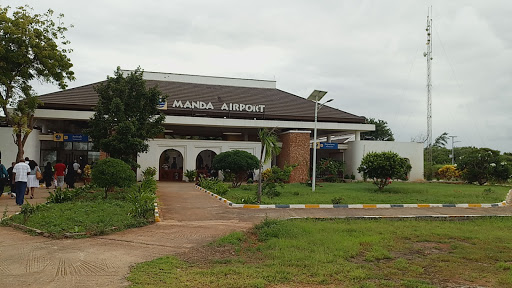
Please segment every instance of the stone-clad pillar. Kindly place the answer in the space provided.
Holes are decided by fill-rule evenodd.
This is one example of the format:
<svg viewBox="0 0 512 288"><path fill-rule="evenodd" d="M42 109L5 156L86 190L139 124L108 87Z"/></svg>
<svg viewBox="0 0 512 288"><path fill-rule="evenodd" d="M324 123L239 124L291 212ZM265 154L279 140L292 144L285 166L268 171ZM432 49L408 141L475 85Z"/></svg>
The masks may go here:
<svg viewBox="0 0 512 288"><path fill-rule="evenodd" d="M278 158L278 166L282 168L286 165L299 164L292 172L290 179L290 183L305 182L309 179L310 159L310 131L288 131L281 134L280 137L282 144L282 148Z"/></svg>

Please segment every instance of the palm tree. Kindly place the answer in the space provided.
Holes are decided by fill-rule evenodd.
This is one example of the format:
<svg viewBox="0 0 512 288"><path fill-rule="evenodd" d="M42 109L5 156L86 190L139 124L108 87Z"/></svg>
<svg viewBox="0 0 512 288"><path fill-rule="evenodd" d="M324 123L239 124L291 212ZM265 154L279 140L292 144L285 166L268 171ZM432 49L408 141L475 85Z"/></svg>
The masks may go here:
<svg viewBox="0 0 512 288"><path fill-rule="evenodd" d="M266 128L258 130L258 135L261 142L262 147L260 155L259 175L258 184L258 203L261 203L262 187L262 172L263 164L267 162L271 159L273 155L277 155L281 152L281 148L278 144L278 138L274 131L275 131L276 127L271 130Z"/></svg>

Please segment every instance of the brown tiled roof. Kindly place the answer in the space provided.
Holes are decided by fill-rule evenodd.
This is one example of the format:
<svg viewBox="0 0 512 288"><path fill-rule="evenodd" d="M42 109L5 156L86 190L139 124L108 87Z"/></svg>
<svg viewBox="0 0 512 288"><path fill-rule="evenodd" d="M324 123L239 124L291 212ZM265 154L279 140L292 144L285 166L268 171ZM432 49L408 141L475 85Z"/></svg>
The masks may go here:
<svg viewBox="0 0 512 288"><path fill-rule="evenodd" d="M200 84L166 81L145 80L148 86L157 86L167 97L168 109L162 111L168 115L175 115L251 119L314 121L314 102L278 89L242 87L232 86ZM44 103L41 109L93 110L99 98L93 87L103 82L98 82L92 84L39 96ZM364 123L364 117L351 114L325 105L318 113L318 121L323 122L356 123ZM264 113L224 111L220 109L223 103L238 103L254 105L265 105ZM206 103L211 102L215 109L211 110L175 108L171 107L175 100L188 101L202 101Z"/></svg>

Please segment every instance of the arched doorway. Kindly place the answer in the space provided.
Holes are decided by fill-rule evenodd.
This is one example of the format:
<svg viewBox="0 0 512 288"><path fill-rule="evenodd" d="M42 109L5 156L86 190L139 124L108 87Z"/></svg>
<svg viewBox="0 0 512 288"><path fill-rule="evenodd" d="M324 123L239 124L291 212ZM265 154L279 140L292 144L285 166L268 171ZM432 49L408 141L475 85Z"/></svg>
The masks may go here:
<svg viewBox="0 0 512 288"><path fill-rule="evenodd" d="M206 177L210 177L215 176L211 168L213 163L213 158L217 155L214 151L210 150L203 150L197 155L196 160L196 169L198 173L198 175L205 175Z"/></svg>
<svg viewBox="0 0 512 288"><path fill-rule="evenodd" d="M159 181L183 181L183 155L178 150L172 149L168 149L164 151L160 154L159 166Z"/></svg>

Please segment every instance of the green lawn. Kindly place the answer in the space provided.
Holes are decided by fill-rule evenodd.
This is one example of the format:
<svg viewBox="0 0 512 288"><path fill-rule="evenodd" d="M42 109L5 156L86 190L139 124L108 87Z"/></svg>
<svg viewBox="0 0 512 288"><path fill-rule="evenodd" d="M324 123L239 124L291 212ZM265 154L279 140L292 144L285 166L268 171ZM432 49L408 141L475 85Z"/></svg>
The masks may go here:
<svg viewBox="0 0 512 288"><path fill-rule="evenodd" d="M311 187L297 183L285 185L285 188L277 188L282 192L281 196L270 199L264 196L262 199L262 204L332 204L331 199L338 197L344 198L340 204L445 204L484 203L497 203L505 200L506 195L511 187L499 186L483 186L463 184L424 183L394 182L380 191L371 183L358 182L354 183L321 183L321 186L317 186L315 192L311 192ZM235 203L243 203L241 199L247 199L249 196L254 198L257 190L257 184L244 185L236 189L232 189L223 197Z"/></svg>
<svg viewBox="0 0 512 288"><path fill-rule="evenodd" d="M127 279L136 287L317 287L321 286L338 287L512 287L512 218L481 218L472 220L457 221L425 220L346 220L319 220L307 219L282 221L267 220L248 233L236 232L218 240L205 249L194 250L195 255L185 255L192 260L184 261L174 257L164 257L136 265Z"/></svg>
<svg viewBox="0 0 512 288"><path fill-rule="evenodd" d="M152 220L137 218L130 215L130 204L125 199L127 193L121 190L113 193L109 193L109 199L103 199L104 194L101 190L94 193L82 193L74 201L56 204L53 203L38 205L36 211L28 219L25 224L23 214L16 215L5 221L10 221L47 232L56 237L60 237L65 233L86 233L85 236L100 235L135 227L147 225L152 222Z"/></svg>

